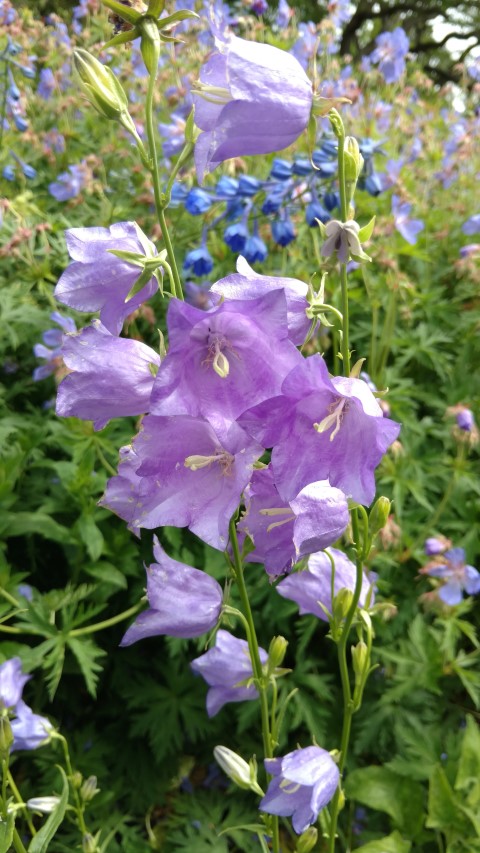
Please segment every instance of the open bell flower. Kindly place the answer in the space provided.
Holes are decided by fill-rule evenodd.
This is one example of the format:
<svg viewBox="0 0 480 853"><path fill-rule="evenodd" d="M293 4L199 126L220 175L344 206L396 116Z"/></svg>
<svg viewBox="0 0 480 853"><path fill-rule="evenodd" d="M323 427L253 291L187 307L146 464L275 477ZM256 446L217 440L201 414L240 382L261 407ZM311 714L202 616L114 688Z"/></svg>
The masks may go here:
<svg viewBox="0 0 480 853"><path fill-rule="evenodd" d="M312 85L298 61L290 54L270 45L247 41L235 36L216 33L215 38L216 49L201 70L199 83L194 93L195 123L201 132L195 142L195 161L198 180L202 182L205 174L224 161L234 157L274 152L289 147L308 126L313 100Z"/></svg>
<svg viewBox="0 0 480 853"><path fill-rule="evenodd" d="M235 637L221 628L217 633L215 645L204 654L190 663L194 672L202 676L209 686L207 697L207 712L209 717L215 716L226 703L257 699L258 692L254 684L245 683L254 676L247 642ZM259 655L262 665L266 664L268 657L267 653L263 648L259 648Z"/></svg>
<svg viewBox="0 0 480 853"><path fill-rule="evenodd" d="M330 754L316 745L302 749L298 749L280 758L266 759L264 763L268 773L273 776L266 793L259 806L261 811L283 817L292 816L293 829L299 836L316 821L319 813L330 801L334 795L338 785L340 776L338 768Z"/></svg>
<svg viewBox="0 0 480 853"><path fill-rule="evenodd" d="M213 629L217 623L220 615L223 597L222 590L217 581L205 572L179 562L169 557L160 545L158 538L154 537L154 555L156 562L147 568L147 594L149 609L139 614L122 639L120 646L127 646L147 637L166 635L186 639L197 637Z"/></svg>

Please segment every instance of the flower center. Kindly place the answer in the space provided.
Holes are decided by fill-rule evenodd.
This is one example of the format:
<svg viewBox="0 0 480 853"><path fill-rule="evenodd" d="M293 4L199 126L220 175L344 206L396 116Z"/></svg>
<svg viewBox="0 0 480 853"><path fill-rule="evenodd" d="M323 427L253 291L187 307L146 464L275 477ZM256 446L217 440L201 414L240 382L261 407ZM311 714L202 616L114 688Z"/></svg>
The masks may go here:
<svg viewBox="0 0 480 853"><path fill-rule="evenodd" d="M299 783L295 783L287 779L283 779L280 784L280 787L284 793L289 794L294 794L302 787Z"/></svg>
<svg viewBox="0 0 480 853"><path fill-rule="evenodd" d="M259 510L260 515L271 516L275 516L286 515L287 517L279 521L273 522L267 527L267 533L271 532L272 530L276 528L292 521L295 519L295 515L289 506L284 508L268 508Z"/></svg>
<svg viewBox="0 0 480 853"><path fill-rule="evenodd" d="M330 441L332 441L338 433L345 413L348 411L348 404L346 398L340 398L328 407L329 413L321 422L313 424L314 428L319 434L327 431L333 427L330 437Z"/></svg>
<svg viewBox="0 0 480 853"><path fill-rule="evenodd" d="M224 105L228 103L232 100L231 95L228 89L223 87L217 87L197 81L195 87L191 90L193 94L201 97L208 102L220 105Z"/></svg>
<svg viewBox="0 0 480 853"><path fill-rule="evenodd" d="M234 456L222 448L220 448L217 452L211 455L192 455L186 458L183 465L193 471L196 471L208 467L213 463L218 463L221 469L223 476L230 474L234 460Z"/></svg>
<svg viewBox="0 0 480 853"><path fill-rule="evenodd" d="M219 377L224 379L229 375L230 365L224 351L226 349L230 350L234 354L235 354L229 341L222 335L210 333L208 337L208 346L207 355L202 364L209 366L211 365Z"/></svg>

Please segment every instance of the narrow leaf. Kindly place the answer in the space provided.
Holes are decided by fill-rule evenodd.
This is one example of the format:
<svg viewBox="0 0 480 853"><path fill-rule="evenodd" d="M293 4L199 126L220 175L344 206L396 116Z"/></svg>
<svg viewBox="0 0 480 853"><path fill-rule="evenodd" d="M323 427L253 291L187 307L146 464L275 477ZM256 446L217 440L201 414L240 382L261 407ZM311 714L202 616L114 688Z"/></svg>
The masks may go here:
<svg viewBox="0 0 480 853"><path fill-rule="evenodd" d="M59 801L56 807L40 830L32 839L28 849L28 853L46 853L49 845L63 820L68 803L69 791L69 784L65 773L62 767L58 766L58 769L62 777L63 786Z"/></svg>

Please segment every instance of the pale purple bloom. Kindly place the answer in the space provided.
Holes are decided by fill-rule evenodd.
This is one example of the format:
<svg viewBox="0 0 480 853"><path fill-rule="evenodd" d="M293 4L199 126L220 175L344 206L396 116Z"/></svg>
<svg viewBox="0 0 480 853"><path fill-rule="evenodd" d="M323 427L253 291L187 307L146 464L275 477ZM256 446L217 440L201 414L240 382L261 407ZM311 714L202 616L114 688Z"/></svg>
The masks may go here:
<svg viewBox="0 0 480 853"><path fill-rule="evenodd" d="M265 154L286 148L300 136L308 124L313 99L312 86L302 68L293 56L270 45L247 41L234 36L220 38L216 36L217 51L211 55L200 74L201 88L207 97L195 93L195 123L202 132L196 141L195 158L198 180L202 182L205 173L212 170L223 161L234 157L252 154ZM214 87L211 96L207 87Z"/></svg>
<svg viewBox="0 0 480 853"><path fill-rule="evenodd" d="M86 168L83 164L73 165L69 166L67 171L60 174L55 182L49 183L49 193L58 201L66 201L77 196L86 184L88 174Z"/></svg>
<svg viewBox="0 0 480 853"><path fill-rule="evenodd" d="M464 431L470 432L474 429L475 423L474 417L472 411L465 407L460 409L456 414L456 421L459 428Z"/></svg>
<svg viewBox="0 0 480 853"><path fill-rule="evenodd" d="M316 26L312 21L307 22L301 22L298 26L298 38L292 49L292 53L304 69L308 68L308 64L315 54L317 47L319 38Z"/></svg>
<svg viewBox="0 0 480 853"><path fill-rule="evenodd" d="M70 307L83 312L100 312L100 320L112 334L119 335L125 318L153 295L158 288L157 280L153 276L143 288L126 302L127 296L141 273L141 268L111 254L111 250L126 251L149 257L156 255L156 250L135 222L123 222L114 224L108 228L96 227L68 229L65 233L68 251L73 262L69 265L60 278L55 291L56 299Z"/></svg>
<svg viewBox="0 0 480 853"><path fill-rule="evenodd" d="M74 417L93 421L95 430L101 430L111 418L138 415L148 412L155 371L160 365L160 356L145 344L135 340L120 338L111 333L96 319L92 325L75 334L65 335L61 352L66 365L72 372L65 377L58 388L56 414L62 417Z"/></svg>
<svg viewBox="0 0 480 853"><path fill-rule="evenodd" d="M287 500L295 498L303 487L319 480L325 480L358 502L369 506L375 495L374 471L389 446L399 436L400 424L384 417L381 409L367 385L361 380L342 377L330 378L323 358L318 354L303 360L283 382L281 395L253 408L239 418L239 423L265 447L273 448L272 465L279 494Z"/></svg>
<svg viewBox="0 0 480 853"><path fill-rule="evenodd" d="M391 32L384 32L377 36L376 41L376 47L370 57L372 62L377 64L385 79L385 83L392 83L397 82L405 71L405 58L409 49L409 40L403 28L398 27Z"/></svg>
<svg viewBox="0 0 480 853"><path fill-rule="evenodd" d="M129 523L129 527L135 531L142 527L150 529L167 525L186 527L213 547L223 551L227 547L229 522L239 504L242 493L251 478L254 463L262 453L262 448L255 442L235 423L220 435L206 420L187 416L163 417L149 415L143 420L141 432L135 437L133 449L124 449L118 475L108 482L106 493L101 502Z"/></svg>
<svg viewBox="0 0 480 853"><path fill-rule="evenodd" d="M462 225L462 229L463 233L469 236L480 233L480 214L476 214L471 217Z"/></svg>
<svg viewBox="0 0 480 853"><path fill-rule="evenodd" d="M436 536L427 538L424 545L424 550L426 555L431 556L441 554L447 550L452 545L451 541L442 536Z"/></svg>
<svg viewBox="0 0 480 853"><path fill-rule="evenodd" d="M459 604L462 599L462 593L466 592L468 596L480 593L480 573L472 566L466 564L465 549L457 547L447 551L435 561L424 567L421 572L430 576L442 579L445 583L439 588L438 593L441 600L451 606Z"/></svg>
<svg viewBox="0 0 480 853"><path fill-rule="evenodd" d="M7 708L14 708L21 699L24 685L31 677L24 674L22 670L22 663L20 657L15 657L6 661L0 665L0 704Z"/></svg>
<svg viewBox="0 0 480 853"><path fill-rule="evenodd" d="M295 345L302 345L310 327L311 321L306 314L309 304L307 300L308 287L306 283L296 279L261 275L251 268L244 258L240 257L237 261L237 273L232 274L220 280L211 287L212 293L218 294L228 300L246 300L255 299L274 290L284 290L287 306L287 318L289 338Z"/></svg>
<svg viewBox="0 0 480 853"><path fill-rule="evenodd" d="M316 822L319 813L330 801L334 795L340 780L339 770L331 755L325 750L316 745L302 749L298 749L286 755L282 758L266 759L264 763L268 773L273 776L266 793L259 806L261 811L283 817L292 816L293 828L298 835L302 834L308 827Z"/></svg>
<svg viewBox="0 0 480 853"><path fill-rule="evenodd" d="M247 642L233 636L224 630L218 630L215 646L191 663L191 667L194 672L202 676L209 686L207 697L207 712L209 717L215 716L226 703L252 700L258 698L258 692L254 685L245 685L240 683L253 677L253 671ZM266 663L268 657L265 649L259 648L259 654L262 665Z"/></svg>
<svg viewBox="0 0 480 853"><path fill-rule="evenodd" d="M304 488L297 497L288 502L282 500L275 485L273 473L270 466L254 472L252 480L245 493L246 511L238 526L240 531L250 536L256 549L247 556L250 561L263 563L268 574L276 576L290 570L295 562L302 557L331 545L344 533L349 521L348 503L342 492L325 482L314 483Z"/></svg>
<svg viewBox="0 0 480 853"><path fill-rule="evenodd" d="M37 358L43 359L45 363L34 369L33 376L34 381L38 381L52 375L58 369L62 355L62 342L64 337L64 333L72 333L76 332L76 326L75 322L72 318L63 316L59 312L55 311L51 313L50 318L60 326L62 330L52 328L44 332L42 336L43 343L36 343L33 348L34 353Z"/></svg>
<svg viewBox="0 0 480 853"><path fill-rule="evenodd" d="M322 620L327 622L327 617L320 604L324 605L331 614L333 609L331 591L332 565L327 553L331 555L335 564L334 583L334 592L336 597L341 589L348 589L353 593L356 582L356 567L341 550L333 548L328 548L326 553L322 551L314 554L309 557L307 568L291 574L279 583L276 588L277 592L283 597L297 603L300 614L312 614ZM373 593L372 586L367 576L363 572L362 587L358 606L364 607L368 599L373 603Z"/></svg>
<svg viewBox="0 0 480 853"><path fill-rule="evenodd" d="M40 72L39 83L37 89L37 93L43 100L49 100L56 86L55 76L50 68L43 68Z"/></svg>
<svg viewBox="0 0 480 853"><path fill-rule="evenodd" d="M127 646L147 637L166 635L185 639L197 637L213 629L217 623L220 615L223 597L222 590L217 581L206 573L179 562L168 556L159 543L158 538L154 537L154 555L156 562L146 568L147 576L147 594L149 609L139 614L122 639L121 646Z"/></svg>
<svg viewBox="0 0 480 853"><path fill-rule="evenodd" d="M480 82L480 56L479 56L470 61L467 67L467 71L470 77L477 82Z"/></svg>
<svg viewBox="0 0 480 853"><path fill-rule="evenodd" d="M285 29L288 25L295 11L288 5L287 0L279 0L276 19L276 24L279 29Z"/></svg>
<svg viewBox="0 0 480 853"><path fill-rule="evenodd" d="M401 235L409 244L414 245L417 240L417 236L425 227L423 221L409 218L412 205L406 202L402 202L398 196L392 195L392 212L395 222L395 226Z"/></svg>
<svg viewBox="0 0 480 853"><path fill-rule="evenodd" d="M170 301L167 317L169 351L157 375L152 392L151 413L163 415L202 415L218 423L232 420L253 405L279 393L283 378L303 358L288 337L285 295L282 290L275 290L253 300L224 301L221 305L206 312L175 299Z"/></svg>
<svg viewBox="0 0 480 853"><path fill-rule="evenodd" d="M331 21L335 27L340 27L351 19L354 8L350 0L329 0L328 5L328 13Z"/></svg>
<svg viewBox="0 0 480 853"><path fill-rule="evenodd" d="M473 255L480 254L480 243L476 244L469 244L460 248L460 256L463 258L469 257Z"/></svg>
<svg viewBox="0 0 480 853"><path fill-rule="evenodd" d="M35 713L20 699L15 708L15 718L11 720L11 725L14 741L10 751L35 749L49 741L53 727L49 720Z"/></svg>

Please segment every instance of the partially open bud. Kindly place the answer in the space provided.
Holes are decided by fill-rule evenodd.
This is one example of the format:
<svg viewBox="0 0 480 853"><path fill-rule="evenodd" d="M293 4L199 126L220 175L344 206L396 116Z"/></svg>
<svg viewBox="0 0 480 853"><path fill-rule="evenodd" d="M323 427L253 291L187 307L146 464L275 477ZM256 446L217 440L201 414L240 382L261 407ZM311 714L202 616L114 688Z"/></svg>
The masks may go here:
<svg viewBox="0 0 480 853"><path fill-rule="evenodd" d="M318 838L318 830L313 826L311 826L299 837L296 849L296 853L310 853L316 845Z"/></svg>
<svg viewBox="0 0 480 853"><path fill-rule="evenodd" d="M214 749L214 755L215 759L224 772L235 784L241 788L254 791L261 796L263 796L263 792L257 782L256 775L256 763L253 759L249 764L235 752L224 746L216 746Z"/></svg>
<svg viewBox="0 0 480 853"><path fill-rule="evenodd" d="M353 594L351 590L346 588L342 588L335 597L333 605L333 616L335 621L341 621L346 618L351 606L353 598Z"/></svg>
<svg viewBox="0 0 480 853"><path fill-rule="evenodd" d="M356 683L362 683L366 672L368 661L368 646L361 640L357 645L351 647L352 661L353 669L355 676Z"/></svg>
<svg viewBox="0 0 480 853"><path fill-rule="evenodd" d="M85 803L93 799L100 789L97 788L97 776L89 776L83 783L80 789L80 796Z"/></svg>
<svg viewBox="0 0 480 853"><path fill-rule="evenodd" d="M345 140L344 158L345 166L345 178L348 183L356 184L359 176L363 168L364 162L363 156L361 155L357 140L353 137L348 136Z"/></svg>
<svg viewBox="0 0 480 853"><path fill-rule="evenodd" d="M96 838L89 833L86 833L82 839L82 853L98 853L98 848Z"/></svg>
<svg viewBox="0 0 480 853"><path fill-rule="evenodd" d="M283 662L286 653L288 642L283 636L278 636L273 638L270 644L268 655L268 673L273 673L276 668L281 666Z"/></svg>
<svg viewBox="0 0 480 853"><path fill-rule="evenodd" d="M110 68L104 65L86 50L76 49L74 53L74 65L80 80L81 87L90 102L102 116L112 120L119 120L128 114L128 102L127 97L121 85Z"/></svg>
<svg viewBox="0 0 480 853"><path fill-rule="evenodd" d="M383 528L387 522L391 508L391 502L386 496L381 496L375 503L369 515L369 534L373 536L377 535Z"/></svg>

